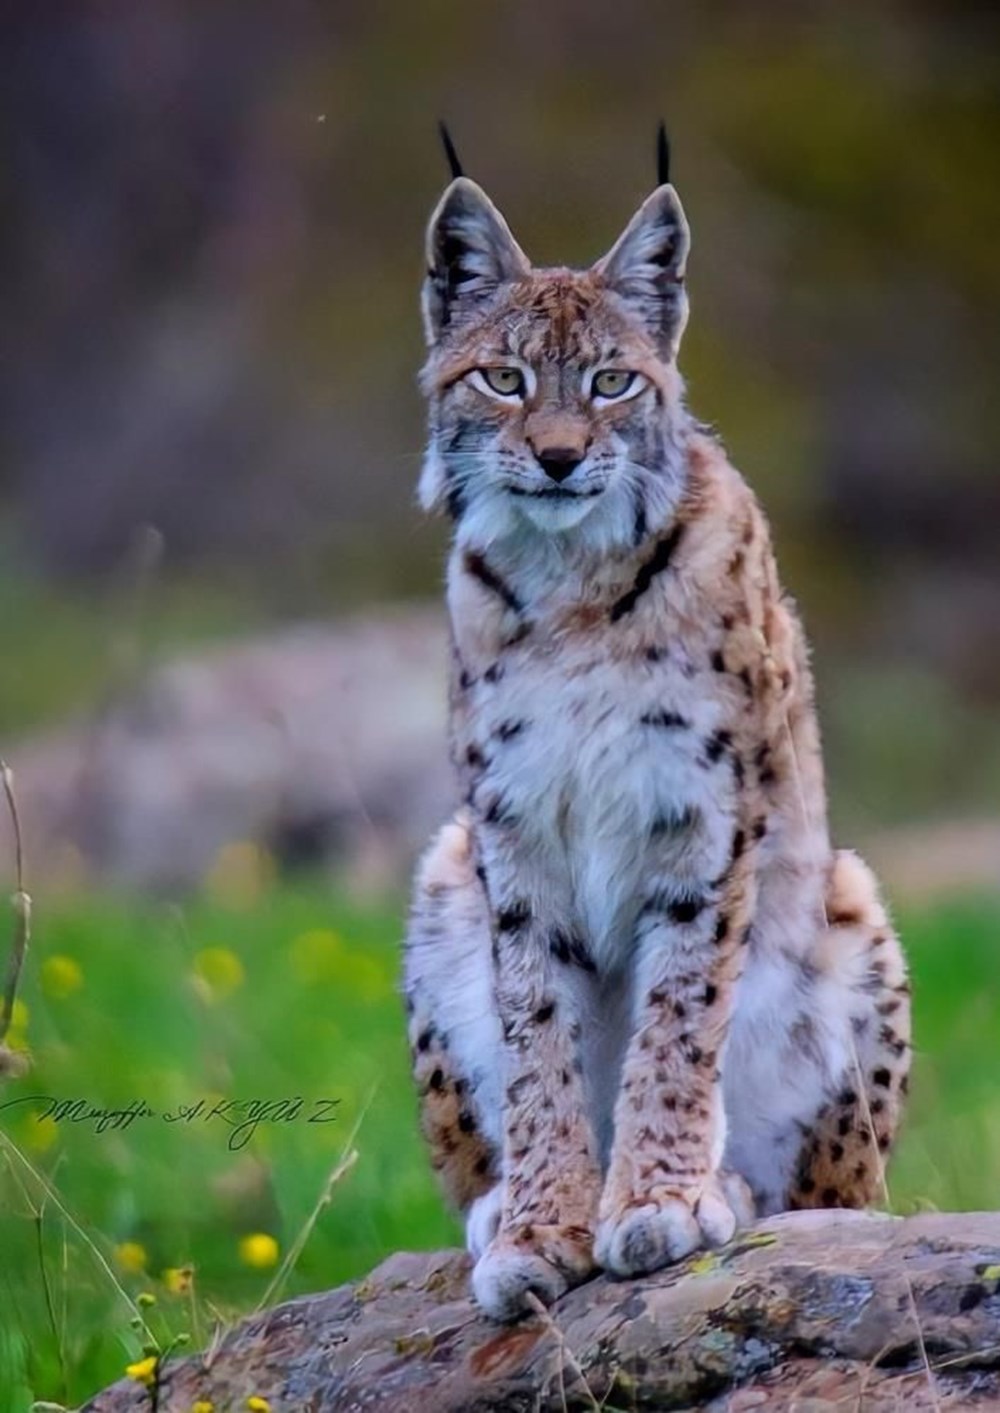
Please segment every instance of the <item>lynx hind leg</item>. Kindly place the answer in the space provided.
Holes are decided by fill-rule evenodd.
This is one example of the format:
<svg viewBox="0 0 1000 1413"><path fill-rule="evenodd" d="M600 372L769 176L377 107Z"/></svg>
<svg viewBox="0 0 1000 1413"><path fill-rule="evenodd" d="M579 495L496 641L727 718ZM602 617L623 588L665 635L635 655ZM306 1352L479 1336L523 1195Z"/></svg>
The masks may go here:
<svg viewBox="0 0 1000 1413"><path fill-rule="evenodd" d="M418 1089L421 1128L430 1149L431 1161L451 1202L467 1217L467 1240L476 1255L492 1237L499 1211L499 1198L492 1195L499 1177L501 1032L494 1005L489 926L486 900L476 872L468 823L460 814L440 831L419 866L405 949L404 982L413 1073Z"/></svg>
<svg viewBox="0 0 1000 1413"><path fill-rule="evenodd" d="M886 1198L885 1167L901 1118L907 1089L910 1060L910 990L901 946L883 907L873 873L856 854L842 850L835 855L826 896L828 927L820 938L813 958L819 971L838 978L847 991L850 1021L849 1060L838 1087L818 1114L814 1129L805 1137L786 1204L792 1208L861 1207Z"/></svg>

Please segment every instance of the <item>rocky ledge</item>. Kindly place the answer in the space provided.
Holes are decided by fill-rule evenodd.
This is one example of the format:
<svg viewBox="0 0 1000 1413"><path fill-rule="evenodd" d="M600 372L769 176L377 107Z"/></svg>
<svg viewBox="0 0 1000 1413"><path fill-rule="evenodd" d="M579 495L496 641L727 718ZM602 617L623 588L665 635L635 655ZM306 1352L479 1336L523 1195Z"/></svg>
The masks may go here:
<svg viewBox="0 0 1000 1413"><path fill-rule="evenodd" d="M505 1328L483 1319L469 1299L467 1256L454 1251L394 1255L361 1281L323 1294L293 1300L242 1322L205 1353L167 1364L156 1395L157 1413L188 1413L195 1401L210 1400L217 1413L246 1408L248 1397L265 1398L273 1413L379 1409L421 1413L585 1409L702 1409L717 1413L781 1410L797 1413L887 1413L891 1410L1000 1409L1000 1213L923 1214L907 1218L836 1211L786 1214L761 1223L718 1252L701 1254L652 1277L622 1283L600 1277L564 1297L554 1309ZM136 1413L154 1406L151 1390L122 1381L87 1403L85 1413Z"/></svg>

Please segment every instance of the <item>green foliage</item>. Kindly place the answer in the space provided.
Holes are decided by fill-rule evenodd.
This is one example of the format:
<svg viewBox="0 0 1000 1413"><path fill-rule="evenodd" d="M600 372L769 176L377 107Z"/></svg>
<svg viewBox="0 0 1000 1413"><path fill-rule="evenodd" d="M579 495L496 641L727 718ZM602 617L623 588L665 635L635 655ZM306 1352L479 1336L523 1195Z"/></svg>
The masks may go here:
<svg viewBox="0 0 1000 1413"><path fill-rule="evenodd" d="M211 1337L214 1318L235 1319L262 1299L277 1267L310 1216L357 1123L358 1163L340 1178L280 1296L315 1290L357 1276L394 1249L451 1245L460 1232L439 1201L418 1135L396 984L401 904L363 911L317 887L270 887L265 872L229 867L206 896L183 908L120 900L77 902L59 912L41 911L14 1038L35 1054L32 1073L5 1086L0 1133L0 1410L26 1410L30 1396L75 1403L143 1357L145 1344L163 1352L180 1333L196 1344ZM894 1208L990 1206L1000 1159L1000 1092L983 1052L1000 1029L1000 908L970 902L902 920L914 977L916 1053L910 1118L889 1179ZM274 1100L298 1096L305 1102L290 1122L262 1122L242 1148L236 1128L203 1115L219 1097ZM156 1114L96 1133L96 1121L39 1121L39 1095L82 1099L109 1109L143 1100ZM308 1123L322 1098L337 1099L334 1123ZM203 1097L207 1106L190 1120L164 1121ZM186 1266L195 1268L190 1291L184 1291Z"/></svg>

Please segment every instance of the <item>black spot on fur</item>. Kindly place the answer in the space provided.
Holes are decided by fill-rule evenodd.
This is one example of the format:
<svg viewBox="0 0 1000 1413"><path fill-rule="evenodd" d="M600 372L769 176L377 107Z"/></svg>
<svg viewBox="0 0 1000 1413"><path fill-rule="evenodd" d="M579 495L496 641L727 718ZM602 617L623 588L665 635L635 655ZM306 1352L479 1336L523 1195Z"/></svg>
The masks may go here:
<svg viewBox="0 0 1000 1413"><path fill-rule="evenodd" d="M520 600L507 584L490 566L480 552L467 548L463 558L463 566L466 572L480 583L486 589L500 599L511 612L519 614L523 611Z"/></svg>
<svg viewBox="0 0 1000 1413"><path fill-rule="evenodd" d="M722 756L732 743L732 734L727 730L721 729L716 731L705 740L704 750L706 761L713 764L719 761Z"/></svg>
<svg viewBox="0 0 1000 1413"><path fill-rule="evenodd" d="M699 915L705 907L705 900L701 898L672 899L667 909L667 913L671 921L681 924L693 922Z"/></svg>
<svg viewBox="0 0 1000 1413"><path fill-rule="evenodd" d="M830 911L828 915L828 921L831 926L853 926L860 925L864 920L864 913L858 909L841 909L834 911Z"/></svg>
<svg viewBox="0 0 1000 1413"><path fill-rule="evenodd" d="M510 826L517 823L517 817L510 809L503 797L498 796L490 804L483 817L485 824Z"/></svg>
<svg viewBox="0 0 1000 1413"><path fill-rule="evenodd" d="M432 1073L429 1080L429 1088L437 1093L441 1091L445 1088L444 1074L442 1069L438 1066Z"/></svg>
<svg viewBox="0 0 1000 1413"><path fill-rule="evenodd" d="M536 1023L545 1023L551 1019L555 1010L555 1003L552 999L542 1004L536 1011L534 1015L534 1019Z"/></svg>
<svg viewBox="0 0 1000 1413"><path fill-rule="evenodd" d="M596 973L596 965L585 944L579 936L560 928L555 928L550 935L550 953L560 962L567 965L574 965L589 973Z"/></svg>
<svg viewBox="0 0 1000 1413"><path fill-rule="evenodd" d="M888 1088L891 1083L891 1074L888 1068L884 1067L877 1067L872 1074L872 1082L879 1087Z"/></svg>
<svg viewBox="0 0 1000 1413"><path fill-rule="evenodd" d="M501 663L495 662L486 669L483 675L483 680L493 685L502 678L504 670Z"/></svg>
<svg viewBox="0 0 1000 1413"><path fill-rule="evenodd" d="M430 1047L432 1043L434 1034L433 1029L429 1028L421 1033L417 1038L416 1043L417 1050L422 1053L426 1052Z"/></svg>
<svg viewBox="0 0 1000 1413"><path fill-rule="evenodd" d="M662 648L655 646L648 646L645 651L646 660L653 663L658 662L666 658L668 651L666 648Z"/></svg>
<svg viewBox="0 0 1000 1413"><path fill-rule="evenodd" d="M633 538L633 544L638 547L645 539L648 532L648 525L645 501L641 487L636 487L634 493Z"/></svg>
<svg viewBox="0 0 1000 1413"><path fill-rule="evenodd" d="M533 625L527 620L522 620L518 625L504 640L503 646L507 648L515 646L526 638L530 633Z"/></svg>
<svg viewBox="0 0 1000 1413"><path fill-rule="evenodd" d="M704 1002L705 1006L711 1006L715 1001L717 997L717 988L714 984L710 983L706 985L704 996Z"/></svg>
<svg viewBox="0 0 1000 1413"><path fill-rule="evenodd" d="M458 1126L461 1131L467 1134L475 1131L476 1127L475 1119L472 1113L468 1111L463 1111L459 1114L458 1121Z"/></svg>
<svg viewBox="0 0 1000 1413"><path fill-rule="evenodd" d="M695 811L689 807L685 807L676 812L658 814L652 822L650 832L653 837L661 836L670 833L677 833L690 829L695 821Z"/></svg>
<svg viewBox="0 0 1000 1413"><path fill-rule="evenodd" d="M712 669L717 672L722 673L726 672L726 665L724 655L719 649L712 653L710 661Z"/></svg>
<svg viewBox="0 0 1000 1413"><path fill-rule="evenodd" d="M730 926L730 920L726 914L720 913L717 919L714 934L714 942L718 944L725 940L728 934Z"/></svg>
<svg viewBox="0 0 1000 1413"><path fill-rule="evenodd" d="M499 725L494 733L499 740L506 742L519 735L525 728L527 723L523 720L509 720L503 722Z"/></svg>
<svg viewBox="0 0 1000 1413"><path fill-rule="evenodd" d="M667 568L683 535L684 527L679 524L674 526L668 535L658 540L650 557L638 570L633 587L614 603L610 611L611 622L619 621L624 615L633 611L640 597L647 591L655 576Z"/></svg>
<svg viewBox="0 0 1000 1413"><path fill-rule="evenodd" d="M447 476L449 482L446 497L447 512L451 520L456 523L461 519L465 512L467 505L466 499L460 484Z"/></svg>
<svg viewBox="0 0 1000 1413"><path fill-rule="evenodd" d="M497 930L502 933L511 932L519 929L531 920L531 909L527 901L519 900L500 910L497 915Z"/></svg>
<svg viewBox="0 0 1000 1413"><path fill-rule="evenodd" d="M644 713L640 718L640 724L665 729L688 729L691 724L689 720L676 712L664 710Z"/></svg>

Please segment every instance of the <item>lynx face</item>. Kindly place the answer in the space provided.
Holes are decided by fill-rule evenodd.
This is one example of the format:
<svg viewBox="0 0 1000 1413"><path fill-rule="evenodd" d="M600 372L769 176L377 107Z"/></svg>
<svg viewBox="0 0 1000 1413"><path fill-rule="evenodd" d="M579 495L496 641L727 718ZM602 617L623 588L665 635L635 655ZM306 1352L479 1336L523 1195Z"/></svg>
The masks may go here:
<svg viewBox="0 0 1000 1413"><path fill-rule="evenodd" d="M674 361L687 314L683 280L688 243L687 225L672 186L660 186L644 204L611 251L587 272L532 268L497 210L477 185L461 177L450 185L429 225L424 315L430 353L422 378L430 403L430 442L420 489L425 507L445 506L464 535L483 545L507 536L547 534L582 537L604 549L641 542L651 525L665 520L681 491L681 462L671 435L682 388Z"/></svg>

